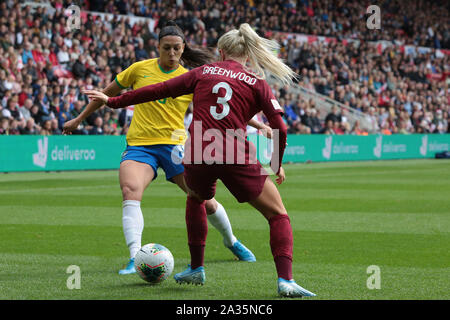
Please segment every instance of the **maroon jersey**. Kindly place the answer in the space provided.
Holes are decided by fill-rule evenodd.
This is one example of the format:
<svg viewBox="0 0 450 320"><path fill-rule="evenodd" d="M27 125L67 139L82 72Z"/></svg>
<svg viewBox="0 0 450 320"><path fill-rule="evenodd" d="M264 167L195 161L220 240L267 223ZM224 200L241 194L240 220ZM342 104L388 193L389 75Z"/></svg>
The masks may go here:
<svg viewBox="0 0 450 320"><path fill-rule="evenodd" d="M274 116L283 112L266 81L257 78L246 70L239 62L228 60L207 65L194 69L189 72L165 82L141 88L137 90L128 92L118 97L108 99L108 105L113 108L160 99L169 96L173 98L190 93L194 93L193 101L194 105L192 121L189 130L190 136L187 142L184 163L220 163L247 164L256 162L256 154L254 146L246 139L246 127L249 120L257 113L262 110L268 119L274 118ZM280 143L280 156L282 156L285 146L285 136ZM281 165L281 157L278 161Z"/></svg>

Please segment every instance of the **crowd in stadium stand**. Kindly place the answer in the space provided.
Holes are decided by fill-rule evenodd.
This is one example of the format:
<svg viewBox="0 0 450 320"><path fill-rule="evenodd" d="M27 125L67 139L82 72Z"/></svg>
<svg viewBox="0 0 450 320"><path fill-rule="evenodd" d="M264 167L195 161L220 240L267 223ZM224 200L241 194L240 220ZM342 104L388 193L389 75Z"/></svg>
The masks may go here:
<svg viewBox="0 0 450 320"><path fill-rule="evenodd" d="M279 55L299 74L298 83L307 89L329 97L352 109L360 111L370 120L380 133L450 133L449 55L440 53L437 49L450 49L449 1L408 1L408 6L403 6L401 1L379 1L383 15L382 30L366 29L366 6L359 1L330 0L322 1L237 1L149 1L81 1L82 10L148 17L158 21L153 32L142 21L133 25L116 15L109 21L104 21L88 13L86 21L76 31L67 29L65 10L72 2L56 0L51 2L56 11L52 16L46 9L23 6L17 1L3 1L0 5L0 134L61 134L63 123L79 114L89 100L79 89L105 88L119 72L139 60L157 57L157 36L160 26L172 18L184 29L189 42L201 46L214 47L220 35L243 22L249 22L264 36L273 38L281 44ZM273 90L285 112L284 118L291 134L367 134L356 121L351 126L345 109L335 108L328 114L321 114L313 101L294 94L287 88L273 84ZM86 120L76 134L103 134L120 135L126 133L129 121L128 111L102 108ZM409 54L400 45L388 46L382 50L368 42L377 40L397 40L396 44L432 47L428 52ZM337 39L331 42L301 42L287 36L284 32L324 36ZM360 40L356 47L343 39Z"/></svg>
<svg viewBox="0 0 450 320"><path fill-rule="evenodd" d="M370 2L354 0L298 0L266 0L262 1L252 0L245 1L239 0L218 1L210 0L203 1L197 0L181 1L184 5L181 11L174 5L179 1L153 1L149 0L135 1L120 0L116 1L98 0L89 2L85 7L112 13L121 14L131 13L135 15L158 19L162 26L167 19L176 19L179 25L191 35L200 38L208 38L209 35L198 32L212 29L221 34L233 27L245 22L255 27L263 33L270 31L278 31L343 38L356 38L368 41L381 40L398 40L405 44L414 44L420 46L450 49L449 2L445 0L432 1L420 0L409 1L395 0L376 1L383 13L383 32L376 32L366 27L366 20L370 14L366 14L366 8ZM214 43L214 37L210 40Z"/></svg>

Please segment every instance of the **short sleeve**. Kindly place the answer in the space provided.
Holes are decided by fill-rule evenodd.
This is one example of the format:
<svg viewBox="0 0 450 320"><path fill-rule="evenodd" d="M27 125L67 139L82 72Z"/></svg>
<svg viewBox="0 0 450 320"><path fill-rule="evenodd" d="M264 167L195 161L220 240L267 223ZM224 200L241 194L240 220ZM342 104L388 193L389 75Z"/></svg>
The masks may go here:
<svg viewBox="0 0 450 320"><path fill-rule="evenodd" d="M259 91L259 99L260 107L263 112L267 118L270 118L272 115L281 113L282 115L284 112L282 108L277 100L273 94L271 89L267 82L265 81L260 82L262 83L261 87Z"/></svg>
<svg viewBox="0 0 450 320"><path fill-rule="evenodd" d="M115 81L122 89L125 89L131 87L135 81L136 77L136 71L135 73L136 66L136 62L129 67L121 72L116 76Z"/></svg>
<svg viewBox="0 0 450 320"><path fill-rule="evenodd" d="M150 101L152 101L168 97L176 98L176 97L193 93L195 88L197 71L196 73L195 69L191 71L166 81L157 83L152 85L148 85L132 91L128 91L121 95L116 97L109 97L107 105L112 108L119 108L130 105L134 105Z"/></svg>

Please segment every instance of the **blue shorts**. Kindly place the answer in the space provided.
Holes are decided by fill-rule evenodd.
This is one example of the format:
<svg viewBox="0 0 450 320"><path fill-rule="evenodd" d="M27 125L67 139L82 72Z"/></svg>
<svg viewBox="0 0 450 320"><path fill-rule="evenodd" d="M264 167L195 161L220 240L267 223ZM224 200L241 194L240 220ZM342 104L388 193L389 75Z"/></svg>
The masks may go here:
<svg viewBox="0 0 450 320"><path fill-rule="evenodd" d="M164 170L167 180L171 181L174 176L184 173L184 168L182 161L184 154L184 145L179 145L161 144L159 145L137 146L127 146L126 150L123 152L121 161L130 160L148 164L153 168L155 174L153 180L157 178L157 170L160 166Z"/></svg>

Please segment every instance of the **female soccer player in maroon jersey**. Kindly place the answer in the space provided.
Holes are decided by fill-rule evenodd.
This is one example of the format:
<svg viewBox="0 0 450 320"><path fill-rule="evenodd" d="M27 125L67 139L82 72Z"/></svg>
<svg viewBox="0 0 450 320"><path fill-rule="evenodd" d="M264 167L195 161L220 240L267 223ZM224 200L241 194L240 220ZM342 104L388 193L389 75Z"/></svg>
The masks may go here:
<svg viewBox="0 0 450 320"><path fill-rule="evenodd" d="M264 68L284 83L290 83L296 74L272 53L279 47L276 42L258 36L248 24L242 24L238 30L232 30L223 35L217 42L222 61L202 66L182 75L167 81L128 92L118 97L110 98L99 91L84 91L90 98L99 100L114 108L170 97L174 98L193 92L194 111L183 163L185 167L184 175L189 190L186 207L186 220L191 263L186 270L175 275L175 280L180 283L205 284L204 249L208 230L205 207L205 201L214 197L217 178L219 178L239 202L248 202L259 211L268 221L270 228L270 244L278 276L278 293L282 296L298 297L316 295L295 283L292 276L293 240L291 223L278 190L261 165L256 159L254 146L245 138L245 129L248 122L256 113L262 110L268 119L271 127L279 134L278 148L272 155L271 168L277 175L276 183L280 184L286 179L281 164L286 142L286 128L282 119L282 110L264 78Z"/></svg>

